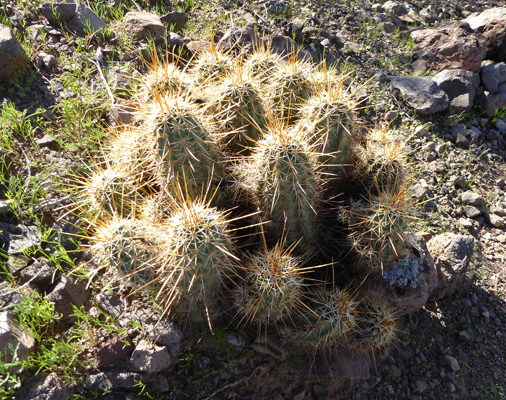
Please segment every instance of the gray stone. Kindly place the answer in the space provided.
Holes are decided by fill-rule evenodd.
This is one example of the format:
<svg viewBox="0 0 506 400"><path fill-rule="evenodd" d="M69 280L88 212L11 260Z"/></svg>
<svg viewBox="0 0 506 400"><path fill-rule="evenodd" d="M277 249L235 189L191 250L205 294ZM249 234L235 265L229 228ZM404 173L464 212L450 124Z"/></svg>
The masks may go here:
<svg viewBox="0 0 506 400"><path fill-rule="evenodd" d="M489 93L494 94L498 93L500 85L506 82L506 64L503 62L484 66L481 70L481 77L482 83L484 87Z"/></svg>
<svg viewBox="0 0 506 400"><path fill-rule="evenodd" d="M130 358L131 363L136 371L154 373L159 372L167 368L171 365L172 359L166 348L155 345L146 340L141 340L137 345Z"/></svg>
<svg viewBox="0 0 506 400"><path fill-rule="evenodd" d="M444 297L453 293L461 283L464 275L467 270L473 250L474 244L474 237L467 235L459 235L449 232L435 236L426 244L434 260L438 274L438 284L431 294L429 300L436 301Z"/></svg>
<svg viewBox="0 0 506 400"><path fill-rule="evenodd" d="M166 41L167 47L171 48L184 46L185 42L182 37L178 34L173 32L170 32L167 37Z"/></svg>
<svg viewBox="0 0 506 400"><path fill-rule="evenodd" d="M181 343L183 336L182 332L177 328L175 324L169 321L165 320L159 320L154 324L149 325L144 328L149 334L149 338L159 345L166 347L172 357L176 357L179 352L181 347Z"/></svg>
<svg viewBox="0 0 506 400"><path fill-rule="evenodd" d="M1 201L0 199L0 215L9 212L10 209L12 204L13 204L13 200L6 199L2 199Z"/></svg>
<svg viewBox="0 0 506 400"><path fill-rule="evenodd" d="M413 197L414 197L418 200L423 200L427 195L429 191L427 187L423 187L423 186L419 184L415 184L411 189Z"/></svg>
<svg viewBox="0 0 506 400"><path fill-rule="evenodd" d="M282 1L270 0L265 3L265 7L267 7L268 12L272 14L278 15L282 15L290 11L290 6Z"/></svg>
<svg viewBox="0 0 506 400"><path fill-rule="evenodd" d="M47 300L48 300L54 303L55 311L59 313L62 317L60 321L64 323L74 323L78 318L71 316L74 312L74 307L80 308L79 307L88 305L91 298L91 289L87 288L86 282L78 280L78 279L72 276L63 276L52 292L47 295Z"/></svg>
<svg viewBox="0 0 506 400"><path fill-rule="evenodd" d="M51 54L46 53L42 51L38 53L38 54L35 61L36 64L39 69L51 70L57 66L57 62L55 57Z"/></svg>
<svg viewBox="0 0 506 400"><path fill-rule="evenodd" d="M86 390L104 392L109 391L113 389L113 385L107 374L104 372L99 372L99 373L88 376L84 382L83 386Z"/></svg>
<svg viewBox="0 0 506 400"><path fill-rule="evenodd" d="M461 194L461 200L463 203L471 205L476 207L482 210L486 207L485 200L478 194L470 191L466 191Z"/></svg>
<svg viewBox="0 0 506 400"><path fill-rule="evenodd" d="M17 70L25 66L29 60L23 48L14 35L11 29L4 25L0 25L0 82L9 80Z"/></svg>
<svg viewBox="0 0 506 400"><path fill-rule="evenodd" d="M71 400L71 389L67 387L60 377L54 372L46 376L43 373L38 380L30 382L29 387L25 387L26 392L22 390L21 394L18 398L21 400Z"/></svg>
<svg viewBox="0 0 506 400"><path fill-rule="evenodd" d="M232 51L237 54L248 54L252 53L263 45L262 41L252 27L248 26L246 27L233 27L227 30L224 35L220 40L217 46L221 51L227 52Z"/></svg>
<svg viewBox="0 0 506 400"><path fill-rule="evenodd" d="M76 14L77 6L76 2L71 2L57 1L53 3L45 3L39 8L42 14L52 25L59 26L59 24L64 24L70 21Z"/></svg>
<svg viewBox="0 0 506 400"><path fill-rule="evenodd" d="M264 46L268 47L273 52L279 54L283 58L287 58L295 54L299 60L311 60L311 56L309 52L305 50L301 50L292 39L282 35L270 35L264 39Z"/></svg>
<svg viewBox="0 0 506 400"><path fill-rule="evenodd" d="M490 214L488 215L489 223L496 228L501 229L505 227L506 225L506 221L501 217L497 215L494 214Z"/></svg>
<svg viewBox="0 0 506 400"><path fill-rule="evenodd" d="M470 111L474 104L474 98L480 83L479 75L465 70L459 70L444 70L437 74L433 79L441 89L445 91L448 96L450 103L450 105L456 108L461 108L466 111Z"/></svg>
<svg viewBox="0 0 506 400"><path fill-rule="evenodd" d="M457 359L455 357L447 355L445 358L449 365L452 371L457 372L460 370L460 366Z"/></svg>
<svg viewBox="0 0 506 400"><path fill-rule="evenodd" d="M491 118L494 116L495 112L497 106L495 96L491 94L487 91L484 91L477 94L475 101L477 104L482 115L486 116L487 118Z"/></svg>
<svg viewBox="0 0 506 400"><path fill-rule="evenodd" d="M2 361L10 362L13 360L14 350L19 360L27 360L35 347L35 339L26 332L20 329L18 325L11 317L8 311L0 312L0 352L4 354L5 358L2 357Z"/></svg>
<svg viewBox="0 0 506 400"><path fill-rule="evenodd" d="M424 60L428 68L438 71L449 69L463 69L468 71L475 72L481 67L481 63L485 56L487 48L486 37L479 33L471 33L464 29L458 24L445 25L435 28L421 29L413 31L410 35L414 44L414 52L413 57L415 61Z"/></svg>
<svg viewBox="0 0 506 400"><path fill-rule="evenodd" d="M58 276L56 268L51 264L44 258L39 258L25 268L20 271L20 276L25 282L29 281L41 286L51 285Z"/></svg>
<svg viewBox="0 0 506 400"><path fill-rule="evenodd" d="M133 40L138 41L152 37L156 40L161 40L166 32L165 28L159 16L152 13L141 11L128 11L123 18L121 22L125 30L125 33L129 35Z"/></svg>
<svg viewBox="0 0 506 400"><path fill-rule="evenodd" d="M104 311L116 319L120 319L123 313L123 309L121 301L117 296L107 291L105 291L98 294L96 298L97 305Z"/></svg>
<svg viewBox="0 0 506 400"><path fill-rule="evenodd" d="M159 18L162 22L168 25L171 32L182 32L184 28L189 20L189 18L187 14L183 12L169 12L169 13Z"/></svg>
<svg viewBox="0 0 506 400"><path fill-rule="evenodd" d="M90 8L81 0L76 2L76 7L75 14L72 18L68 23L69 29L83 36L106 29L107 27L106 23Z"/></svg>
<svg viewBox="0 0 506 400"><path fill-rule="evenodd" d="M465 214L467 218L476 218L482 215L482 211L478 208L473 206L468 205L463 207L464 214Z"/></svg>
<svg viewBox="0 0 506 400"><path fill-rule="evenodd" d="M411 77L393 76L389 78L392 85L402 93L403 99L408 105L414 109L421 115L431 115L445 110L448 108L449 102L447 94L437 86L437 84L429 78L417 77Z"/></svg>
<svg viewBox="0 0 506 400"><path fill-rule="evenodd" d="M502 133L506 133L506 122L500 119L497 119L495 125L498 130Z"/></svg>
<svg viewBox="0 0 506 400"><path fill-rule="evenodd" d="M40 242L40 238L38 234L38 229L34 226L29 226L21 224L17 225L13 225L2 222L0 222L0 248L6 250L8 254L14 255L22 253L36 244Z"/></svg>

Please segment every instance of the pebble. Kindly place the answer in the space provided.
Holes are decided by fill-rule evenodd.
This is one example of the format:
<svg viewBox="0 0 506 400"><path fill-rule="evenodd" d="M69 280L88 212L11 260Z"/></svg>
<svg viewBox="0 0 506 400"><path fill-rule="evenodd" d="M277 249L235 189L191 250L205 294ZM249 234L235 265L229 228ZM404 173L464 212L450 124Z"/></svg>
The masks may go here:
<svg viewBox="0 0 506 400"><path fill-rule="evenodd" d="M506 122L498 118L495 125L498 130L502 133L506 133Z"/></svg>
<svg viewBox="0 0 506 400"><path fill-rule="evenodd" d="M445 356L446 359L451 369L456 372L460 370L460 366L457 359L455 357L451 356Z"/></svg>

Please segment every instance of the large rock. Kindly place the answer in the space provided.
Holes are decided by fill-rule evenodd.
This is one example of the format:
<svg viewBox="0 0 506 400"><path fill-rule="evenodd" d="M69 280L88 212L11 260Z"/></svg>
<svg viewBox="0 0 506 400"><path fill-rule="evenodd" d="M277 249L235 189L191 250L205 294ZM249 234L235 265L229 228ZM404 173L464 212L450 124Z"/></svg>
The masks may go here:
<svg viewBox="0 0 506 400"><path fill-rule="evenodd" d="M35 376L35 381L30 381L29 384L24 383L21 393L17 398L21 400L71 400L71 390L57 374L54 372L46 376L43 374Z"/></svg>
<svg viewBox="0 0 506 400"><path fill-rule="evenodd" d="M464 20L474 31L481 33L486 37L487 43L487 47L486 58L495 61L495 62L506 61L506 7L498 7L488 9L481 13L474 13Z"/></svg>
<svg viewBox="0 0 506 400"><path fill-rule="evenodd" d="M460 235L449 232L436 236L427 243L427 246L434 259L438 275L438 284L431 294L429 300L436 301L446 296L453 294L462 281L464 275L467 270L473 250L474 244L474 237L467 235Z"/></svg>
<svg viewBox="0 0 506 400"><path fill-rule="evenodd" d="M182 32L189 19L188 15L183 12L169 12L169 13L161 17L160 18L162 22L167 24L172 32Z"/></svg>
<svg viewBox="0 0 506 400"><path fill-rule="evenodd" d="M90 8L82 1L76 1L76 12L68 24L69 29L83 36L106 29L107 27L106 23Z"/></svg>
<svg viewBox="0 0 506 400"><path fill-rule="evenodd" d="M24 66L29 60L24 50L9 27L0 24L0 82L7 81L11 78L15 71Z"/></svg>
<svg viewBox="0 0 506 400"><path fill-rule="evenodd" d="M446 110L449 104L449 100L447 94L437 86L437 84L429 78L419 77L410 77L394 76L389 78L392 85L401 92L404 101L421 115L431 115Z"/></svg>
<svg viewBox="0 0 506 400"><path fill-rule="evenodd" d="M130 360L132 365L136 371L154 373L159 372L169 367L173 360L165 347L158 346L146 340L141 340L137 345L131 356Z"/></svg>
<svg viewBox="0 0 506 400"><path fill-rule="evenodd" d="M475 72L479 69L487 51L487 42L485 36L480 33L471 33L458 25L447 25L436 28L422 29L414 31L410 35L414 43L414 51L413 58L416 60L413 66L416 70L418 65L422 62L426 63L426 67L437 71L441 71L447 69L463 69L468 71Z"/></svg>
<svg viewBox="0 0 506 400"><path fill-rule="evenodd" d="M130 11L123 17L122 22L125 32L135 40L137 41L151 37L152 37L156 40L161 40L165 34L165 28L160 18L156 14L140 11Z"/></svg>
<svg viewBox="0 0 506 400"><path fill-rule="evenodd" d="M76 15L77 5L75 2L66 2L58 1L53 3L45 3L39 8L42 14L51 24L56 26L67 23Z"/></svg>
<svg viewBox="0 0 506 400"><path fill-rule="evenodd" d="M11 350L16 350L16 355L19 360L27 360L35 347L35 339L27 333L21 330L15 321L12 320L7 310L0 313L0 352L5 356L2 356L2 360L8 363L12 361L14 355Z"/></svg>
<svg viewBox="0 0 506 400"><path fill-rule="evenodd" d="M254 29L250 27L233 27L226 31L224 35L220 40L218 44L219 49L226 52L230 51L234 51L235 53L248 54L252 53L256 49L262 46L262 40L258 36Z"/></svg>
<svg viewBox="0 0 506 400"><path fill-rule="evenodd" d="M383 279L371 276L364 284L362 289L365 295L374 298L381 299L384 303L389 304L397 313L404 314L414 312L422 308L428 300L430 295L437 286L438 282L437 271L430 253L423 239L417 237L417 249L413 248L413 253L410 257L404 258L386 267L383 273Z"/></svg>
<svg viewBox="0 0 506 400"><path fill-rule="evenodd" d="M481 77L484 88L491 94L494 95L498 93L502 84L506 83L506 64L503 62L499 63L496 63L485 66L481 69Z"/></svg>
<svg viewBox="0 0 506 400"><path fill-rule="evenodd" d="M47 295L47 300L53 302L55 307L55 311L61 314L61 323L72 323L78 319L71 315L75 312L74 307L81 308L79 307L88 305L91 298L91 290L87 287L86 283L71 276L64 276L54 288L52 292Z"/></svg>
<svg viewBox="0 0 506 400"><path fill-rule="evenodd" d="M458 108L468 111L473 107L475 95L480 83L480 79L479 75L465 70L455 69L457 70L445 70L436 75L433 79L437 84L448 96L451 107Z"/></svg>

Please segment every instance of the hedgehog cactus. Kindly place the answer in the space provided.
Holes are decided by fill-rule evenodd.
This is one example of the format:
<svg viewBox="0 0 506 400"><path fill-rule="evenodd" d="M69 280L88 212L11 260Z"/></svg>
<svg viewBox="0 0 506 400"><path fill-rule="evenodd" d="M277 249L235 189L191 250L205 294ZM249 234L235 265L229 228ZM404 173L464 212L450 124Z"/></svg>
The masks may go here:
<svg viewBox="0 0 506 400"><path fill-rule="evenodd" d="M214 135L217 140L225 151L231 154L247 153L249 150L259 138L262 130L265 126L265 113L262 101L260 97L258 87L239 71L239 74L235 74L231 77L225 79L217 89L214 88L209 98L209 106L206 113L216 122L216 131Z"/></svg>
<svg viewBox="0 0 506 400"><path fill-rule="evenodd" d="M302 304L301 297L303 296L304 282L303 272L307 272L300 265L300 260L291 254L293 248L284 249L284 242L278 243L271 249L266 249L247 256L244 266L246 276L234 294L234 303L240 314L242 321L263 324L275 323L291 315L296 308L300 308Z"/></svg>
<svg viewBox="0 0 506 400"><path fill-rule="evenodd" d="M236 258L233 254L234 248L229 231L226 215L215 208L209 207L205 201L185 201L181 199L178 208L166 222L170 227L169 241L172 252L167 262L171 269L168 273L164 268L158 272L171 276L170 284L165 285L165 290L169 292L165 297L171 301L176 300L174 305L177 310L186 314L190 320L199 321L205 321L211 326L212 321L220 314L218 302L225 277L233 275Z"/></svg>
<svg viewBox="0 0 506 400"><path fill-rule="evenodd" d="M286 129L282 123L277 126L272 126L260 141L247 161L237 167L237 172L244 185L250 189L262 215L263 221L271 221L269 236L278 238L286 235L287 245L297 244L297 248L310 253L317 241L317 231L316 220L321 194L321 179L319 175L315 157L310 147L298 132Z"/></svg>
<svg viewBox="0 0 506 400"><path fill-rule="evenodd" d="M259 49L243 60L218 51L212 44L185 66L155 64L139 96L139 103L133 124L113 127L103 162L108 168L96 172L78 188L85 195L80 204L92 229L90 249L98 266L140 291L144 287L156 290L166 312L178 313L188 320L206 322L210 328L226 309L235 308L239 322L287 328L294 343L312 351L344 346L371 353L386 348L395 335L395 314L377 302L366 299L358 302L354 293L342 288L361 285L364 271L348 268L355 276L345 281L344 274L335 273L347 260L335 259L351 252L368 273L374 274L410 253L406 216L409 207L406 194L407 182L402 145L386 127L369 131L358 120L356 106L344 85L345 75L298 60L295 55L284 60L268 51ZM335 209L341 209L341 220L353 245L346 248L333 234L339 229ZM340 204L334 202L327 183L336 177L346 184L338 187ZM238 233L250 236L241 253L236 247ZM321 235L325 222L333 224L328 235ZM330 263L313 272L315 260ZM323 237L326 241L324 246L317 246ZM319 277L318 285L308 285ZM98 269L91 275L99 278Z"/></svg>
<svg viewBox="0 0 506 400"><path fill-rule="evenodd" d="M223 177L223 166L221 160L221 154L218 147L209 137L207 133L196 118L190 111L182 110L175 110L171 113L163 115L156 129L157 145L159 157L162 162L165 179L169 186L169 190L174 194L177 184L191 194L196 195L210 191L214 193Z"/></svg>

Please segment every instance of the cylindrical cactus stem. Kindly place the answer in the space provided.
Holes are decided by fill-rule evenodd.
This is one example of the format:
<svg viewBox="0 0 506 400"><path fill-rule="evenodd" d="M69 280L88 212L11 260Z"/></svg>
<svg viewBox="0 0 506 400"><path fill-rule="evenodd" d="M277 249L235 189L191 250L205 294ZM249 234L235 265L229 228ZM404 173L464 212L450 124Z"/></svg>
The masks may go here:
<svg viewBox="0 0 506 400"><path fill-rule="evenodd" d="M100 215L104 213L120 217L128 217L131 213L137 202L140 201L141 195L139 187L129 174L116 168L109 168L105 169L98 169L92 173L89 177L81 181L79 190L82 196L80 197L79 207L89 213L96 215Z"/></svg>
<svg viewBox="0 0 506 400"><path fill-rule="evenodd" d="M364 145L355 147L357 175L363 186L372 194L378 193L382 191L391 191L402 186L406 180L406 176L404 143L399 139L394 136L392 131L386 126L380 129L373 129L366 132Z"/></svg>
<svg viewBox="0 0 506 400"><path fill-rule="evenodd" d="M194 114L188 110L175 108L170 112L160 117L155 134L157 138L157 148L163 172L164 180L170 193L175 194L179 187L184 188L184 193L195 198L205 193L215 193L224 175L220 149L211 139Z"/></svg>
<svg viewBox="0 0 506 400"><path fill-rule="evenodd" d="M326 169L329 173L341 178L345 178L350 161L350 147L354 138L356 120L355 113L355 107L349 98L342 98L335 92L326 92L321 92L314 96L305 103L302 109L302 115L300 123L310 128L307 134L310 140L317 145L317 151L321 153L319 159L322 164L326 164Z"/></svg>
<svg viewBox="0 0 506 400"><path fill-rule="evenodd" d="M299 116L301 105L315 93L315 88L313 82L309 79L312 69L310 64L303 61L298 61L294 56L290 59L279 64L272 75L270 84L266 89L266 93L268 97L267 102L277 117L285 120L288 125L293 124Z"/></svg>
<svg viewBox="0 0 506 400"><path fill-rule="evenodd" d="M210 42L208 49L200 52L194 61L192 66L188 71L189 75L194 78L198 86L203 87L217 84L231 74L233 68L234 62L241 62L236 59L233 61L229 54L223 52L216 48L213 42Z"/></svg>
<svg viewBox="0 0 506 400"><path fill-rule="evenodd" d="M234 274L234 265L237 260L233 254L234 247L230 233L226 214L210 206L204 201L195 201L185 200L174 206L177 207L167 222L170 227L169 245L173 250L166 264L170 270L158 272L172 276L170 280L166 282L160 296L164 290L168 293L162 296L179 312L184 314L189 320L207 322L212 328L212 321L220 315L219 303L223 282L226 278Z"/></svg>
<svg viewBox="0 0 506 400"><path fill-rule="evenodd" d="M288 131L280 121L271 124L271 128L258 143L252 154L242 163L237 166L236 171L242 184L249 189L261 213L260 218L264 221L270 221L268 236L274 238L285 237L288 245L297 244L297 249L304 252L311 252L314 248L317 241L317 210L320 205L322 181L315 158L310 147L298 132Z"/></svg>
<svg viewBox="0 0 506 400"><path fill-rule="evenodd" d="M176 64L168 63L162 64L156 63L150 70L149 74L144 79L144 83L139 96L141 99L149 101L154 100L159 101L166 96L177 96L188 97L195 82L191 78L185 71L180 69Z"/></svg>
<svg viewBox="0 0 506 400"><path fill-rule="evenodd" d="M345 289L317 287L308 295L311 299L308 303L308 307L304 315L298 318L298 326L288 331L290 339L294 345L312 352L329 350L331 347L343 345L347 340L348 336L352 334L357 328L357 307L358 303L355 299L355 294Z"/></svg>
<svg viewBox="0 0 506 400"><path fill-rule="evenodd" d="M271 249L266 249L247 255L243 265L244 279L239 285L234 294L234 302L240 316L241 323L251 322L262 325L274 324L291 315L293 311L303 306L302 297L303 297L304 279L303 274L307 269L300 267L300 258L292 255L293 246L286 249L283 241L278 243Z"/></svg>
<svg viewBox="0 0 506 400"><path fill-rule="evenodd" d="M398 189L395 185L391 190L383 191L369 199L353 203L350 212L351 228L353 229L352 240L361 258L360 264L367 265L367 269L378 270L405 256L409 248L410 241L406 234L407 227L406 218L410 206L406 190L406 185L401 185Z"/></svg>
<svg viewBox="0 0 506 400"><path fill-rule="evenodd" d="M365 298L360 300L357 307L357 328L348 342L353 349L369 354L373 354L379 351L384 351L395 341L397 329L396 317L396 313L379 301L371 298Z"/></svg>
<svg viewBox="0 0 506 400"><path fill-rule="evenodd" d="M279 64L283 62L279 55L263 48L264 47L259 46L255 50L247 59L244 64L244 67L247 73L253 77L262 85L267 84L271 79Z"/></svg>
<svg viewBox="0 0 506 400"><path fill-rule="evenodd" d="M103 268L117 276L115 281L127 281L135 287L142 287L155 284L157 277L154 272L163 258L163 254L168 252L166 243L163 239L164 231L160 226L156 226L147 221L128 218L115 218L98 226L91 238L92 244L89 249L93 255L99 269Z"/></svg>
<svg viewBox="0 0 506 400"><path fill-rule="evenodd" d="M259 87L246 75L239 70L230 77L225 79L217 88L213 87L209 92L208 103L205 113L212 121L211 127L215 128L211 132L223 150L228 153L235 155L240 154L247 154L261 135L261 130L265 128L265 113L263 103L259 95Z"/></svg>

